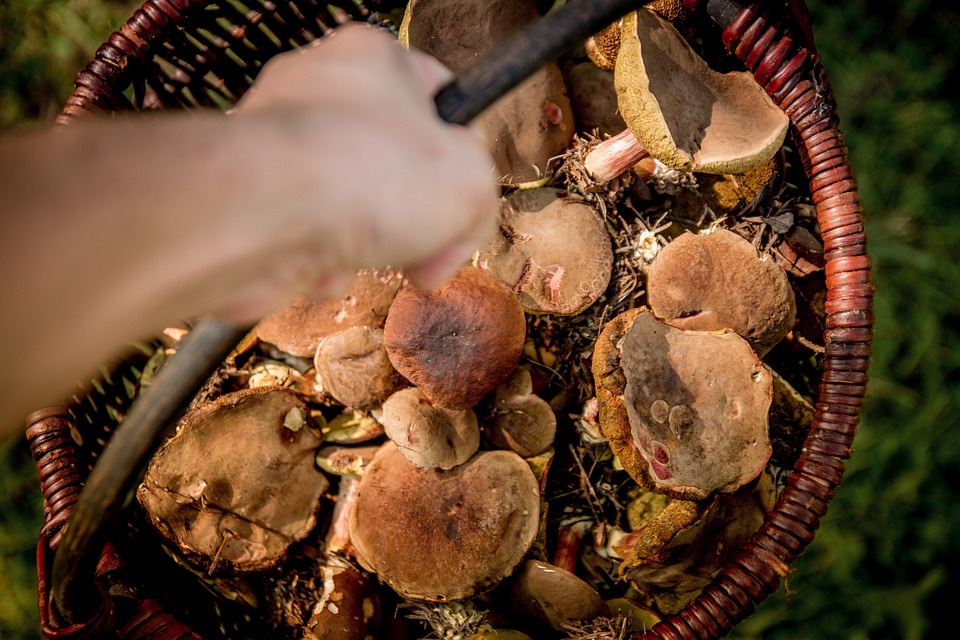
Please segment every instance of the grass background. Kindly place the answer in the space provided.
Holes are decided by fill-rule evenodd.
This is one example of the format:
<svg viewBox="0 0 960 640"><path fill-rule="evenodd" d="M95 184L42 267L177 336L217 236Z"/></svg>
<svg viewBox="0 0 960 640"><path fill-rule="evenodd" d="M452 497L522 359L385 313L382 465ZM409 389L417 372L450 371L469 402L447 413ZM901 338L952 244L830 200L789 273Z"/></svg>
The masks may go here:
<svg viewBox="0 0 960 640"><path fill-rule="evenodd" d="M737 639L908 639L958 637L949 586L960 576L960 510L957 506L960 480L960 232L956 209L960 199L960 105L949 98L960 82L960 16L953 4L923 0L809 0L818 46L833 84L852 163L860 183L875 270L877 331L870 387L855 455L848 465L845 480L811 548L797 561L786 585L732 633ZM70 91L74 74L136 5L126 0L1 0L0 5L0 132L40 126L53 118ZM0 639L38 638L33 553L42 516L34 469L22 439L0 444Z"/></svg>

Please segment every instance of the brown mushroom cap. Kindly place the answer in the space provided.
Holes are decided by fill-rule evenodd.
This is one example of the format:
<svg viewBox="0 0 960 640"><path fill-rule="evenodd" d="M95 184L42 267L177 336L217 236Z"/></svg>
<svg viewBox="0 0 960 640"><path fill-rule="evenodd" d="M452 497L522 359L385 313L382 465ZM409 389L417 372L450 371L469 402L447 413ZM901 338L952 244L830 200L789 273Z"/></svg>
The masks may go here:
<svg viewBox="0 0 960 640"><path fill-rule="evenodd" d="M215 563L239 570L263 569L272 565L290 544L305 537L315 525L319 500L329 483L314 465L315 450L322 438L305 421L308 410L293 392L277 388L255 388L228 394L187 414L181 421L176 435L164 444L151 461L137 496L154 525L189 558L206 570Z"/></svg>
<svg viewBox="0 0 960 640"><path fill-rule="evenodd" d="M525 459L546 452L553 444L556 433L556 417L548 402L532 393L532 383L529 371L524 368L518 368L510 378L494 392L490 410L483 420L483 430L489 440L498 448L513 450Z"/></svg>
<svg viewBox="0 0 960 640"><path fill-rule="evenodd" d="M324 338L319 345L314 360L317 378L324 391L343 405L363 409L376 408L405 383L403 378L393 367L387 355L382 328L368 326L353 326Z"/></svg>
<svg viewBox="0 0 960 640"><path fill-rule="evenodd" d="M555 63L544 66L482 113L474 122L483 131L496 166L496 173L504 183L522 183L540 178L546 173L548 160L562 153L572 140L574 133L573 114L560 69ZM456 73L466 68L480 56L540 17L536 0L410 0L398 35L402 44L431 54Z"/></svg>
<svg viewBox="0 0 960 640"><path fill-rule="evenodd" d="M647 310L637 309L626 312L610 323L599 336L594 356L594 374L598 391L601 429L626 470L643 485L676 498L700 501L715 492L732 492L759 476L771 454L768 427L768 414L772 396L772 376L743 339L731 331L711 332L685 331L660 323Z"/></svg>
<svg viewBox="0 0 960 640"><path fill-rule="evenodd" d="M615 79L621 112L629 127L652 156L674 169L710 173L742 173L770 159L782 144L790 121L773 102L750 74L745 72L718 73L709 68L672 25L649 10L642 9L624 17L615 70Z"/></svg>
<svg viewBox="0 0 960 640"><path fill-rule="evenodd" d="M313 358L321 340L327 336L352 326L364 325L381 328L394 297L404 282L404 278L398 271L388 270L363 270L358 272L346 293L336 300L322 301L312 301L305 298L297 298L286 307L260 321L253 329L259 339L275 346L284 352L300 357Z"/></svg>
<svg viewBox="0 0 960 640"><path fill-rule="evenodd" d="M523 309L512 291L498 279L473 267L466 267L433 292L425 292L407 284L397 296L387 318L384 330L387 353L395 368L418 387L431 402L447 408L460 409L471 407L509 377L517 365L525 342L526 326Z"/></svg>
<svg viewBox="0 0 960 640"><path fill-rule="evenodd" d="M491 588L512 572L532 545L539 525L540 499L537 481L526 462L514 453L503 451L480 452L469 461L447 472L419 470L408 463L394 443L386 443L361 479L358 499L351 518L351 539L363 564L404 597L418 600L439 601L467 599Z"/></svg>
<svg viewBox="0 0 960 640"><path fill-rule="evenodd" d="M504 198L501 211L501 230L480 253L477 262L481 268L489 270L520 293L520 301L524 308L535 313L575 314L584 310L599 298L607 288L611 276L613 257L611 241L603 221L592 206L558 189L538 188L517 191Z"/></svg>
<svg viewBox="0 0 960 640"><path fill-rule="evenodd" d="M383 406L383 420L384 430L388 438L397 444L401 452L413 466L424 470L439 469L448 470L467 461L479 449L480 435L477 417L472 409L454 410L436 406L429 402L419 388L400 390L389 397Z"/></svg>
<svg viewBox="0 0 960 640"><path fill-rule="evenodd" d="M381 619L380 603L375 589L361 572L351 567L326 565L319 567L314 576L309 577L317 587L316 600L305 604L310 608L310 618L303 627L302 640L365 640L372 637L372 633L379 627Z"/></svg>
<svg viewBox="0 0 960 640"><path fill-rule="evenodd" d="M746 339L759 355L764 355L791 330L796 318L795 296L785 273L775 260L759 253L752 244L735 233L725 230L719 230L705 235L684 234L675 239L659 252L648 271L648 302L655 315L675 327L692 330L708 330L731 329Z"/></svg>
<svg viewBox="0 0 960 640"><path fill-rule="evenodd" d="M601 135L614 135L626 129L626 124L618 112L616 90L615 90L612 71L605 70L590 62L585 62L574 65L564 76L571 102L577 131L581 133L591 133L595 131Z"/></svg>
<svg viewBox="0 0 960 640"><path fill-rule="evenodd" d="M588 621L599 616L609 616L610 610L598 592L581 578L559 567L537 560L526 560L503 586L503 592L499 594L504 604L515 618L526 627L532 623L547 626L558 631L567 631L567 624Z"/></svg>

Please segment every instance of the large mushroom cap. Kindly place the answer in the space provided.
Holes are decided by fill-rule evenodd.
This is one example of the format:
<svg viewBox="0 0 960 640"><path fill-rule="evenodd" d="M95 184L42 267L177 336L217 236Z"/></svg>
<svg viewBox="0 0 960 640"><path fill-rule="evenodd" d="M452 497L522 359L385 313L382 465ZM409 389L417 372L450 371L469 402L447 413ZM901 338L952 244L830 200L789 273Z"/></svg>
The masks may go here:
<svg viewBox="0 0 960 640"><path fill-rule="evenodd" d="M621 112L629 127L652 156L674 169L712 173L742 173L770 159L783 142L789 123L787 116L778 108L750 74L743 72L719 73L714 71L700 58L672 25L649 10L642 9L623 18L620 44L615 67L615 80Z"/></svg>
<svg viewBox="0 0 960 640"><path fill-rule="evenodd" d="M489 270L520 293L521 304L531 312L569 315L581 312L598 299L607 288L612 273L613 257L611 241L603 221L594 207L558 189L539 188L515 191L503 200L501 212L501 230L480 253L477 262L480 267Z"/></svg>
<svg viewBox="0 0 960 640"><path fill-rule="evenodd" d="M273 345L285 352L300 357L314 357L320 342L323 338L349 327L363 325L381 328L391 303L405 280L399 272L391 270L362 270L357 273L346 293L336 300L314 301L299 297L288 305L262 320L253 328L260 340Z"/></svg>
<svg viewBox="0 0 960 640"><path fill-rule="evenodd" d="M432 601L463 600L487 590L509 575L530 549L538 530L540 505L538 483L528 465L515 453L503 451L480 452L466 463L447 472L419 470L410 465L393 443L386 443L362 478L357 502L351 518L351 538L364 565L406 598Z"/></svg>
<svg viewBox="0 0 960 640"><path fill-rule="evenodd" d="M315 450L322 438L305 423L306 408L293 392L276 388L256 388L229 394L186 415L179 425L177 434L163 445L152 460L137 495L151 519L165 537L205 570L216 564L240 570L262 569L273 565L290 544L305 537L314 526L319 500L329 483L314 465Z"/></svg>
<svg viewBox="0 0 960 640"><path fill-rule="evenodd" d="M471 407L509 377L517 365L525 342L526 326L523 310L515 295L503 282L473 267L466 267L432 293L407 285L400 291L390 310L384 329L387 352L396 369L419 388L430 401L447 408L460 409Z"/></svg>
<svg viewBox="0 0 960 640"><path fill-rule="evenodd" d="M673 497L700 501L715 492L732 492L758 477L772 453L768 432L768 414L772 396L772 376L742 338L731 331L711 332L685 331L660 323L649 311L641 309L627 312L607 325L598 340L594 360L594 372L598 389L601 427L628 473L641 483Z"/></svg>
<svg viewBox="0 0 960 640"><path fill-rule="evenodd" d="M684 234L675 239L661 250L648 269L648 301L651 309L657 317L678 328L694 330L708 330L731 329L746 339L759 355L764 355L792 329L796 318L795 296L786 274L776 261L760 254L749 241L730 231L720 230L707 234Z"/></svg>
<svg viewBox="0 0 960 640"><path fill-rule="evenodd" d="M474 123L484 134L496 167L496 173L504 183L521 183L541 178L547 171L548 161L563 152L575 134L572 110L559 66L553 63L545 65L482 113ZM540 17L536 0L410 0L399 33L400 41L410 47L422 50L434 56L454 72L463 70L500 43Z"/></svg>

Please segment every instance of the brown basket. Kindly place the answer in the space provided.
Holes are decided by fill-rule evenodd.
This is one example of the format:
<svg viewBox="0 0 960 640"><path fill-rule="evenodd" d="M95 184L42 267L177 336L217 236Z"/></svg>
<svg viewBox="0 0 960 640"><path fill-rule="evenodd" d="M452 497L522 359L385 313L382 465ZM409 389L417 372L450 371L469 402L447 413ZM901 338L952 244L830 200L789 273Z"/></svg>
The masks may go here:
<svg viewBox="0 0 960 640"><path fill-rule="evenodd" d="M761 0L744 9L735 4L710 1L711 11L724 12L722 44L744 64L790 118L823 239L827 293L822 372L813 423L777 503L758 532L710 584L678 614L658 624L642 637L668 639L716 638L726 634L779 586L793 561L811 541L843 476L844 462L851 454L865 392L873 329L871 269L857 189L836 122L835 107L812 40L804 5L790 1L791 13L782 16L783 2ZM57 120L65 124L94 113L163 108L225 107L235 102L252 83L262 65L274 55L316 39L344 20L369 20L372 11L396 8L399 2L374 0L363 5L346 0L329 3L312 0L217 2L206 0L148 0L99 50L77 79L77 88ZM51 613L48 566L78 497L86 472L96 461L98 446L89 442L107 440L114 415L106 416L103 406L80 398L69 410L51 407L28 417L28 435L37 462L48 516L39 542L40 604L45 637L101 637L109 632L124 638L199 638L124 576L122 555L107 546L97 570L102 579L91 585L92 617L83 622L65 626ZM115 385L99 396L121 414L136 392L137 373L146 359L141 355L127 362L128 370L113 374ZM87 444L78 448L71 437L76 417L86 411L85 422L102 423L104 432L84 435ZM709 3L686 0L685 4L702 10Z"/></svg>

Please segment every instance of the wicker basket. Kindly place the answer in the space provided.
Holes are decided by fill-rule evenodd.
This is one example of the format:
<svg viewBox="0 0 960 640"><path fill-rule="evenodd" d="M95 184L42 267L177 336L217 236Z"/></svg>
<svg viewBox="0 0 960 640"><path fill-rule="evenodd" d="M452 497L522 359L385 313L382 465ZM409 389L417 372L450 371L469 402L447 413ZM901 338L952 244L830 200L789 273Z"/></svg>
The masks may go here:
<svg viewBox="0 0 960 640"><path fill-rule="evenodd" d="M802 2L790 2L791 12L782 15L783 2L760 1L736 13L722 35L722 44L745 65L791 120L793 139L803 163L824 246L827 297L821 373L813 423L780 497L758 532L709 585L679 613L656 625L644 638L681 639L721 637L752 612L753 606L778 589L792 562L811 541L842 478L845 459L850 457L864 397L873 330L871 270L857 188L836 123L835 106L815 49ZM100 49L77 78L77 87L57 120L65 124L95 113L230 106L246 91L265 62L274 55L316 39L346 20L369 20L373 12L397 8L398 2L373 0L365 5L345 0L330 3L313 0L211 2L207 0L148 0ZM87 474L115 423L136 393L137 379L147 360L147 350L130 358L98 392L67 407L42 409L28 417L28 435L38 466L48 516L37 547L42 621L46 638L102 637L112 633L126 639L200 637L166 611L149 585L167 579L161 575L143 576L141 565L129 558L129 545L108 546L99 558L98 578L90 587L91 614L83 621L65 625L51 612L49 565ZM77 423L83 423L82 445L76 444ZM707 2L685 1L701 11Z"/></svg>

